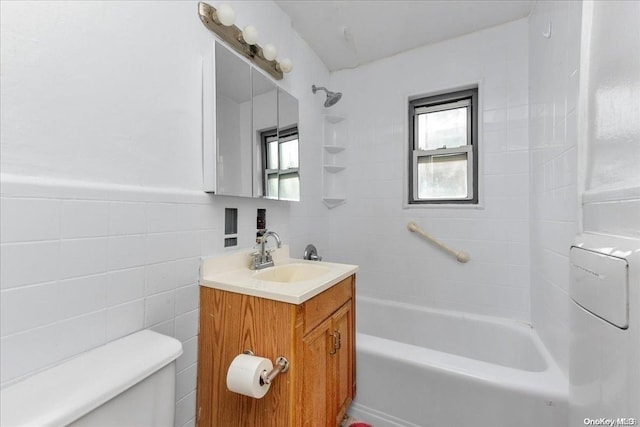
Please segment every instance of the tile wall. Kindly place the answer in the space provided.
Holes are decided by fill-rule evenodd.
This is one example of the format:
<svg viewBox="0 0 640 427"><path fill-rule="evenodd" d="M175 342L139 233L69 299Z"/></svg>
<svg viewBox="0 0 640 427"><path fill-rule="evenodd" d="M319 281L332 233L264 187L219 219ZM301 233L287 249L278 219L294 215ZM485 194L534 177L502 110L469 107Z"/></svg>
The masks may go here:
<svg viewBox="0 0 640 427"><path fill-rule="evenodd" d="M361 265L358 282L358 294L440 308L529 321L529 242L528 41L528 20L521 20L409 51L350 70L335 72L331 78L331 90L344 92L342 100L330 112L346 116L349 124L348 135L346 182L347 203L330 211L329 251L324 254L327 258ZM480 209L429 207L404 209L406 129L408 97L467 86L478 83L480 90L480 191L481 205ZM407 230L406 223L413 219L430 233L452 246L466 250L472 256L469 263L461 264Z"/></svg>
<svg viewBox="0 0 640 427"><path fill-rule="evenodd" d="M69 184L35 183L3 176L1 204L1 246L2 258L0 300L0 380L4 386L82 352L142 329L149 329L180 339L184 352L177 362L176 425L193 424L197 365L198 303L198 276L200 257L221 254L234 248L224 249L224 209L230 206L239 211L239 247L251 247L255 238L256 207L266 208L270 226L288 242L288 205L272 201L256 202L249 199L210 196L197 192L150 192L143 189L113 190L73 186Z"/></svg>
<svg viewBox="0 0 640 427"><path fill-rule="evenodd" d="M198 319L198 269L200 257L224 253L223 242L224 208L239 208L239 248L249 248L254 244L257 208L267 208L267 226L277 232L300 255L307 238L308 220L296 221L296 240L289 231L290 209L304 216L309 211L293 203L210 196L202 192L202 54L210 50L215 36L203 26L197 14L197 1L154 2L151 13L147 2L41 2L35 9L32 2L2 2L0 14L2 33L0 159L1 232L0 253L0 383L3 387L89 349L141 329L152 329L181 339L185 351L178 361L176 426L194 425ZM302 200L320 200L320 189L314 185L314 147L320 147L322 102L311 94L312 83L326 86L330 74L318 57L292 29L290 20L274 2L233 2L239 28L250 23L285 56L292 57L295 71L278 83L298 99L300 112Z"/></svg>
<svg viewBox="0 0 640 427"><path fill-rule="evenodd" d="M568 373L569 307L569 249L578 230L578 190L577 186L578 168L577 108L579 84L581 11L581 2L562 2L537 2L530 16L529 29L529 76L531 169L531 316L539 335L565 373ZM552 32L549 38L549 24Z"/></svg>

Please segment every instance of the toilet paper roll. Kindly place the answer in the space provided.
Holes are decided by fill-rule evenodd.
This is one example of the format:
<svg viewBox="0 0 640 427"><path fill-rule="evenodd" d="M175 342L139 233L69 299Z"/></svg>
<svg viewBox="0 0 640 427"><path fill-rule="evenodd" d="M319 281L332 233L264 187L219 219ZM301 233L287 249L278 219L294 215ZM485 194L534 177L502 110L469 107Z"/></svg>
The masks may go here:
<svg viewBox="0 0 640 427"><path fill-rule="evenodd" d="M229 367L227 374L227 387L230 391L234 392L258 399L263 397L270 388L270 384L261 384L260 376L263 371L270 372L273 366L272 362L266 358L244 354L240 354L234 358Z"/></svg>

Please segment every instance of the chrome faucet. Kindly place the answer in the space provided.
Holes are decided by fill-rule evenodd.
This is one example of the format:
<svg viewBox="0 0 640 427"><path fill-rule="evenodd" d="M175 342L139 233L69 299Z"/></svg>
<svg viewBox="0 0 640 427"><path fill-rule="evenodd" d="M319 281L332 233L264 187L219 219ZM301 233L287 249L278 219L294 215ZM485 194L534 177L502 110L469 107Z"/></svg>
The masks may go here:
<svg viewBox="0 0 640 427"><path fill-rule="evenodd" d="M268 237L271 236L276 240L277 248L281 248L282 244L281 240L279 236L276 232L270 231L266 231L260 239L260 252L256 252L252 254L253 258L253 264L252 266L254 270L258 270L273 266L274 264L271 254L272 250L266 250L266 242Z"/></svg>

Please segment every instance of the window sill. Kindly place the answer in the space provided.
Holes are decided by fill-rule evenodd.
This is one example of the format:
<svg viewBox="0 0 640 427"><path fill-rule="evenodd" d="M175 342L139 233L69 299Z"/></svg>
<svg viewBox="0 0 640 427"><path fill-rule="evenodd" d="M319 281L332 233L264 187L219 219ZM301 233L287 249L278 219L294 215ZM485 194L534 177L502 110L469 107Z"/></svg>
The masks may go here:
<svg viewBox="0 0 640 427"><path fill-rule="evenodd" d="M457 204L453 203L447 204L448 203L438 204L410 204L406 202L403 202L403 209L465 209L485 210L485 205L481 203L475 204Z"/></svg>

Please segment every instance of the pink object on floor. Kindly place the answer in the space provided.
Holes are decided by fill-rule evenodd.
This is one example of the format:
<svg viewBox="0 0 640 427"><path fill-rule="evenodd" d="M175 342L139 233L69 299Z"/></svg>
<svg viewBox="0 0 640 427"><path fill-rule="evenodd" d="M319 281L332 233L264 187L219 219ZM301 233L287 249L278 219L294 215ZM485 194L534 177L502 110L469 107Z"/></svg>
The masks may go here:
<svg viewBox="0 0 640 427"><path fill-rule="evenodd" d="M349 424L349 427L373 427L372 425L367 423L361 422L357 422Z"/></svg>

